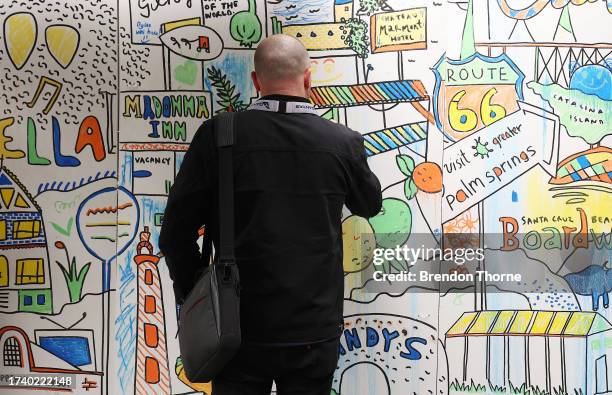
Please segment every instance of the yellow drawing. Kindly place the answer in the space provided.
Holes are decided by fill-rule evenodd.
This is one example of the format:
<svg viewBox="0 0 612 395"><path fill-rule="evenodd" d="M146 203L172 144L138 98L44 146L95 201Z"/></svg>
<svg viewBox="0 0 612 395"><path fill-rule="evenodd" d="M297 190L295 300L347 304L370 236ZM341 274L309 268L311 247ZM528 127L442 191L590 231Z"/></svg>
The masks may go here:
<svg viewBox="0 0 612 395"><path fill-rule="evenodd" d="M11 61L18 70L22 68L30 56L34 48L37 36L37 25L33 14L23 12L10 15L4 22L4 32L5 42L8 54Z"/></svg>
<svg viewBox="0 0 612 395"><path fill-rule="evenodd" d="M46 84L48 84L56 88L44 109L43 110L43 114L47 115L57 100L61 91L63 85L59 82L50 78L42 76L41 79L34 95L30 102L26 103L27 106L31 108L34 106L41 94Z"/></svg>
<svg viewBox="0 0 612 395"><path fill-rule="evenodd" d="M0 188L0 196L5 207L9 208L11 202L15 191L14 190L13 188Z"/></svg>
<svg viewBox="0 0 612 395"><path fill-rule="evenodd" d="M30 208L30 206L22 196L21 194L18 194L16 199L15 200L15 204L14 202L15 207L22 208Z"/></svg>
<svg viewBox="0 0 612 395"><path fill-rule="evenodd" d="M426 7L398 11L375 14L371 16L371 31L370 29L372 52L375 53L400 51L404 50L427 49L426 28Z"/></svg>
<svg viewBox="0 0 612 395"><path fill-rule="evenodd" d="M66 25L53 25L48 27L45 32L45 38L48 50L56 61L64 68L68 67L72 61L78 48L79 42L79 32L73 27Z"/></svg>
<svg viewBox="0 0 612 395"><path fill-rule="evenodd" d="M350 216L342 222L343 246L343 264L344 272L348 273L361 271L368 267L372 262L376 241L372 227L366 219L358 216Z"/></svg>
<svg viewBox="0 0 612 395"><path fill-rule="evenodd" d="M342 71L337 71L335 61L333 58L327 58L323 60L321 59L315 59L311 60L312 83L316 85L329 84L338 81L343 75Z"/></svg>
<svg viewBox="0 0 612 395"><path fill-rule="evenodd" d="M343 23L335 22L330 23L309 24L301 25L292 25L282 26L282 33L296 38L301 41L304 46L309 50L334 50L349 49L348 45L344 42Z"/></svg>
<svg viewBox="0 0 612 395"><path fill-rule="evenodd" d="M212 382L200 383L194 383L190 381L186 376L183 365L182 360L179 356L176 361L175 368L175 372L180 380L186 385L193 389L193 390L201 392L207 395L210 395L212 392Z"/></svg>

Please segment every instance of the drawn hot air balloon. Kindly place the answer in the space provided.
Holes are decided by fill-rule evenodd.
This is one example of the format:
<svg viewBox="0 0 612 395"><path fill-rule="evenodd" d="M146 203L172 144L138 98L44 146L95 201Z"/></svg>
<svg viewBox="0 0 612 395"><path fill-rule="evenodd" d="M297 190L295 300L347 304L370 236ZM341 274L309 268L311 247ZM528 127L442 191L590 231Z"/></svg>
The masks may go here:
<svg viewBox="0 0 612 395"><path fill-rule="evenodd" d="M68 67L74 58L79 45L79 32L74 27L67 25L56 24L47 27L45 31L45 39L48 50L54 59L65 69Z"/></svg>
<svg viewBox="0 0 612 395"><path fill-rule="evenodd" d="M4 23L4 39L9 58L17 70L21 69L25 64L33 52L37 37L37 25L35 17L31 13L19 12L11 15L7 17Z"/></svg>

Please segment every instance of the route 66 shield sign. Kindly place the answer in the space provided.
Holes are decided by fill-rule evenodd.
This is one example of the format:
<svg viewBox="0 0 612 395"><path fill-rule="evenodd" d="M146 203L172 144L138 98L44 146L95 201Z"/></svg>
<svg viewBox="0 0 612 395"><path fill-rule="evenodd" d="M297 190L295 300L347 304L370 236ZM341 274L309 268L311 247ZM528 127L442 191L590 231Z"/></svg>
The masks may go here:
<svg viewBox="0 0 612 395"><path fill-rule="evenodd" d="M522 100L522 83L524 79L524 75L509 57L505 54L495 57L489 57L477 53L463 60L452 60L443 56L432 69L436 78L433 99L435 120L438 127L452 141L457 141L491 124L518 109L517 99Z"/></svg>

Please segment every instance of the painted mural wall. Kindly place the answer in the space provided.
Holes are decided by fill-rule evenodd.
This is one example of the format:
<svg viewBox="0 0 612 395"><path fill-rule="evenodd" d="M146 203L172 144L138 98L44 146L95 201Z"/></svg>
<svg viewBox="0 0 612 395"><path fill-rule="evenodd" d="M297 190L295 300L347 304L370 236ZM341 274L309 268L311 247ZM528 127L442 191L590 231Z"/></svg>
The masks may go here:
<svg viewBox="0 0 612 395"><path fill-rule="evenodd" d="M242 111L258 96L249 81L253 52L263 38L280 32L297 38L310 50L314 86L311 99L322 116L363 133L369 162L384 187L383 211L369 220L345 214L345 326L332 394L612 394L612 310L610 306L612 225L612 2L596 0L145 0L1 0L0 13L0 374L62 377L51 386L38 382L38 390L53 392L68 385L81 394L211 394L211 383L191 383L184 375L177 340L177 310L167 270L157 244L166 199L185 152L199 124L221 111ZM485 256L473 265L459 265L443 270L466 274L487 268L501 273L509 267L524 274L520 282L474 281L456 290L406 283L372 287L372 272L395 273L412 268L400 260L373 264L373 249L405 245L483 247ZM2 376L0 394L34 393L14 387Z"/></svg>

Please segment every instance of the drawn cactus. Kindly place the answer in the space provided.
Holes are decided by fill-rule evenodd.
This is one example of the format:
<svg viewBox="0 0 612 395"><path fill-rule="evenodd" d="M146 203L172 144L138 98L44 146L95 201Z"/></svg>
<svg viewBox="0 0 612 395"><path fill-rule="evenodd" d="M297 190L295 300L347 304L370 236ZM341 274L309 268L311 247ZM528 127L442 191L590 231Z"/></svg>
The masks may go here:
<svg viewBox="0 0 612 395"><path fill-rule="evenodd" d="M255 0L249 0L247 10L236 13L230 20L230 31L232 38L239 42L241 46L251 48L253 44L260 41L262 34L262 25L256 13L256 7Z"/></svg>

